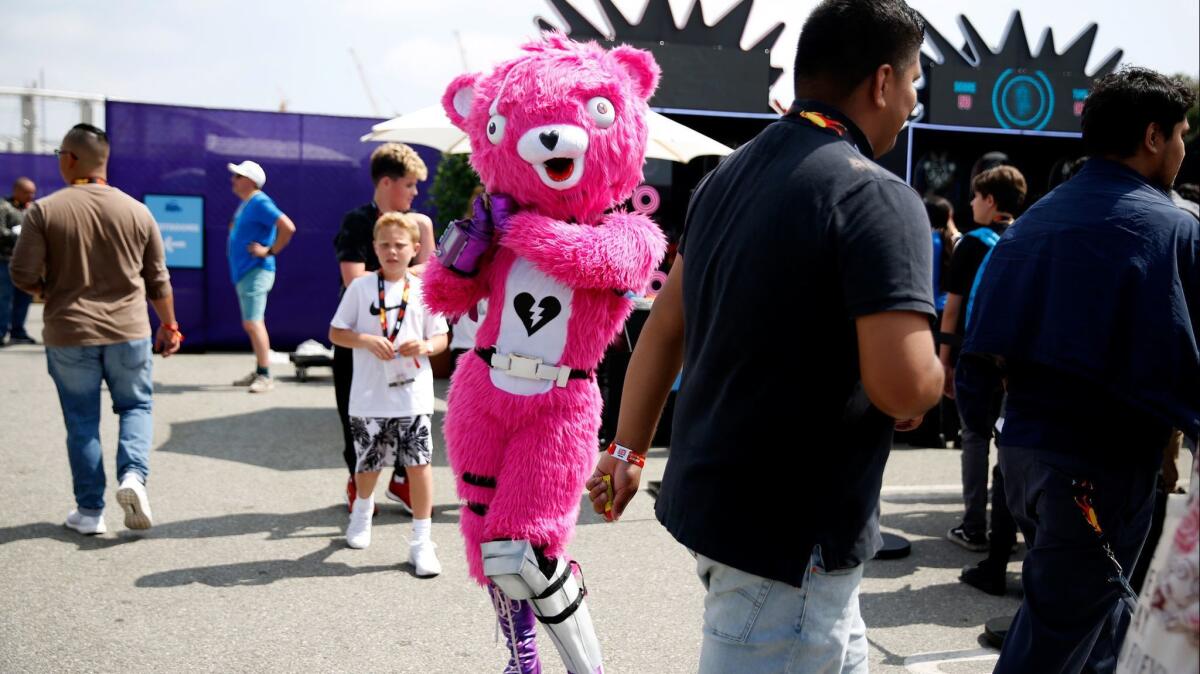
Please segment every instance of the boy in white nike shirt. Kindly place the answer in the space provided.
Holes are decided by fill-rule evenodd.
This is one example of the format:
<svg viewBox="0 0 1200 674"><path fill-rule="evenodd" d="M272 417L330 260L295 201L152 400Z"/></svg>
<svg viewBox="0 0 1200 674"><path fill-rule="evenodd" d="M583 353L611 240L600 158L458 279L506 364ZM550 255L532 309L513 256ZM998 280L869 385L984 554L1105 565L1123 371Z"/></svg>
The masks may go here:
<svg viewBox="0 0 1200 674"><path fill-rule="evenodd" d="M448 341L446 320L424 308L419 278L407 272L410 261L420 249L420 227L411 215L393 212L381 216L374 226L374 247L380 262L381 270L356 278L346 290L331 323L329 338L334 344L353 349L354 370L349 409L350 423L357 456L355 475L358 496L352 507L346 534L348 546L362 550L370 545L375 486L385 465L404 466L411 489L413 516L413 535L410 544L410 561L419 577L437 576L441 570L430 536L433 481L431 467L432 450L433 378L428 358L445 350Z"/></svg>

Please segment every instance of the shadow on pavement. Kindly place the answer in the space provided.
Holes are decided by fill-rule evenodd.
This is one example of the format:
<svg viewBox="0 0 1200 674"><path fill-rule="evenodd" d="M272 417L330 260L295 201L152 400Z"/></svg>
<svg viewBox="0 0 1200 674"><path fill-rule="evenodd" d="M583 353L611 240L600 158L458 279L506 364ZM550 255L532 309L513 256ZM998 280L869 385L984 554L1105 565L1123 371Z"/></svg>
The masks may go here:
<svg viewBox="0 0 1200 674"><path fill-rule="evenodd" d="M154 395L175 395L189 393L226 393L236 389L231 386L191 384L166 384L159 382L155 382L154 387Z"/></svg>
<svg viewBox="0 0 1200 674"><path fill-rule="evenodd" d="M339 504L308 511L289 513L268 513L248 512L164 523L155 526L148 535L157 539L193 539L238 536L257 533L267 533L266 540L278 540L302 538L328 538L341 539L348 515L345 506ZM433 509L432 521L439 524L453 524L458 522L461 505L456 503L435 505ZM386 524L396 520L408 523L412 519L381 501L380 515L376 517L375 524Z"/></svg>
<svg viewBox="0 0 1200 674"><path fill-rule="evenodd" d="M327 408L295 408L277 407L235 415L172 423L170 439L156 450L225 460L283 471L322 469L344 467L342 456L343 436L336 410L331 406ZM434 413L432 420L434 439L433 466L448 466L442 431L443 413Z"/></svg>
<svg viewBox="0 0 1200 674"><path fill-rule="evenodd" d="M960 513L941 510L932 510L886 514L881 517L881 527L909 538L913 553L904 558L891 560L874 560L865 567L865 576L871 578L901 578L911 574L922 568L943 568L958 569L975 564L985 558L986 553L974 553L959 547L945 539L945 532L960 522ZM1011 558L1016 561L1021 558L1020 551Z"/></svg>
<svg viewBox="0 0 1200 674"><path fill-rule="evenodd" d="M50 539L76 545L80 551L100 550L140 540L144 536L121 530L118 535L109 534L105 535L85 536L67 528L63 525L49 522L38 522L29 524L0 528L0 545L25 540Z"/></svg>
<svg viewBox="0 0 1200 674"><path fill-rule="evenodd" d="M918 624L959 628L977 625L981 628L985 621L998 615L1014 613L1019 604L1018 600L1010 594L1004 597L996 597L985 594L964 584L956 583L930 585L915 588L910 585L888 591L871 593L864 592L860 594L860 605L861 611L870 629L902 627Z"/></svg>
<svg viewBox="0 0 1200 674"><path fill-rule="evenodd" d="M273 408L235 415L172 423L170 439L157 450L227 460L284 471L334 468L344 465L341 458L342 437L336 411L331 408Z"/></svg>
<svg viewBox="0 0 1200 674"><path fill-rule="evenodd" d="M301 578L346 577L397 570L400 565L395 564L364 566L353 566L340 562L328 562L329 556L346 547L344 541L334 540L323 548L296 559L281 559L246 562L180 569L146 575L136 581L135 586L141 588L167 588L199 583L215 587L229 587L266 585L279 580Z"/></svg>

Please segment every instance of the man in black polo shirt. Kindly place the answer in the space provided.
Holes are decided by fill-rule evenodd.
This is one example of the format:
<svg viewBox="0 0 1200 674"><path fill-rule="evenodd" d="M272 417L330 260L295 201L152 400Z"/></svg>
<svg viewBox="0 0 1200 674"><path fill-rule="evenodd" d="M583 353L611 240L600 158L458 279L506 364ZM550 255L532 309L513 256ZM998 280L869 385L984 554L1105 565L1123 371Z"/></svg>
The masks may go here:
<svg viewBox="0 0 1200 674"><path fill-rule="evenodd" d="M684 379L676 402L672 447L655 513L673 536L696 554L700 579L707 586L701 672L816 671L866 672L867 644L857 599L863 564L879 547L878 506L883 472L896 422L919 417L940 399L943 375L933 347L932 247L923 202L913 190L871 160L890 149L915 104L924 21L901 0L826 0L809 16L800 35L796 64L797 99L789 113L730 156L699 185L690 205L679 256L636 346L625 385L614 453L603 455L589 486L594 508L602 511L607 500L606 474L612 479L614 517L618 517L638 489L640 469L615 457L646 452L665 398L681 365ZM764 348L761 329L786 317L792 328L782 349Z"/></svg>
<svg viewBox="0 0 1200 674"><path fill-rule="evenodd" d="M380 266L373 245L373 227L381 214L392 211L409 212L417 192L417 182L427 180L428 170L422 159L411 147L398 143L387 143L376 149L370 156L370 168L374 189L373 200L346 213L334 241L341 282L339 294L357 277L378 270ZM347 507L356 499L355 474L356 452L350 432L348 413L350 393L353 376L353 350L334 345L334 376L336 403L342 426L344 443L343 457L349 472L346 488ZM414 273L427 260L435 246L432 221L424 214L416 214L421 228L421 253L413 259ZM388 497L411 511L407 485L404 481L402 470L389 483Z"/></svg>

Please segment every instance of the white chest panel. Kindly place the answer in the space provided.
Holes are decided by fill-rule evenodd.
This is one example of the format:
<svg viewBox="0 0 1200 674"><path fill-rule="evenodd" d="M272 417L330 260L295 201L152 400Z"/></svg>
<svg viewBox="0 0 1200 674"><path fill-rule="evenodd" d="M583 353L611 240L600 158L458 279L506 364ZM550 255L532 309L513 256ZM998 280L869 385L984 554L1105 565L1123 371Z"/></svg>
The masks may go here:
<svg viewBox="0 0 1200 674"><path fill-rule="evenodd" d="M499 333L496 348L498 353L504 355L518 355L541 359L546 365L558 365L566 344L573 292L569 288L539 271L525 259L517 257L507 276ZM490 373L493 384L502 390L518 395L534 395L546 392L553 386L553 382L518 378L493 369Z"/></svg>

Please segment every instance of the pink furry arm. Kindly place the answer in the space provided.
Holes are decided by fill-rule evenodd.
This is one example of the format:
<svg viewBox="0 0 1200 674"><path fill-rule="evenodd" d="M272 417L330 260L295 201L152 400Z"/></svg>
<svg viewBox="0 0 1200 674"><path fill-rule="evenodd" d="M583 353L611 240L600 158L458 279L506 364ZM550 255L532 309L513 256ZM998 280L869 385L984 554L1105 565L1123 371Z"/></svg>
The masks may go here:
<svg viewBox="0 0 1200 674"><path fill-rule="evenodd" d="M604 216L600 224L595 226L567 223L530 212L520 212L510 217L500 243L530 261L542 271L573 288L605 288L641 291L665 254L666 240L661 230L652 220L641 214L616 212Z"/></svg>
<svg viewBox="0 0 1200 674"><path fill-rule="evenodd" d="M427 268L422 276L424 301L427 309L451 318L465 314L487 295L488 289L486 267L475 277L464 277L446 269L436 258L431 258L427 264Z"/></svg>

